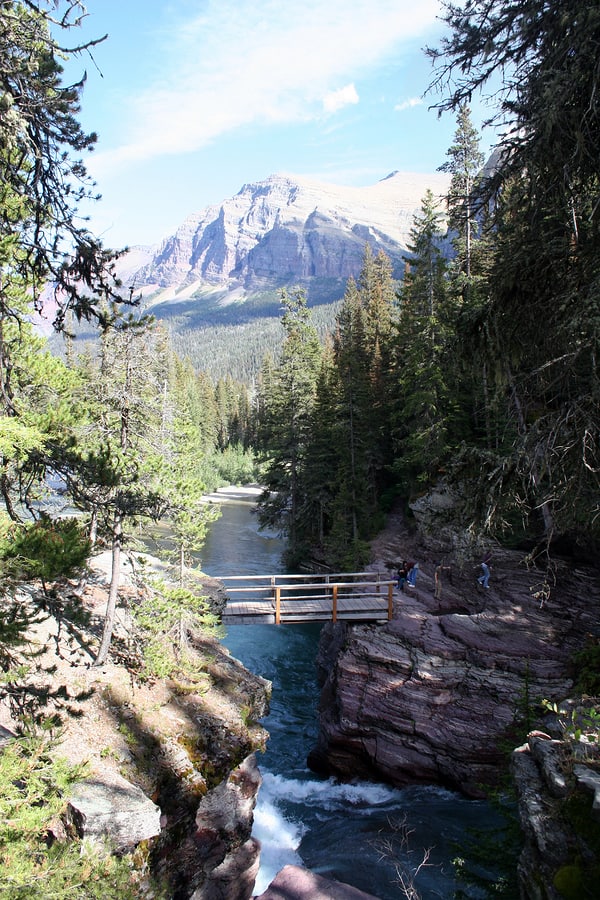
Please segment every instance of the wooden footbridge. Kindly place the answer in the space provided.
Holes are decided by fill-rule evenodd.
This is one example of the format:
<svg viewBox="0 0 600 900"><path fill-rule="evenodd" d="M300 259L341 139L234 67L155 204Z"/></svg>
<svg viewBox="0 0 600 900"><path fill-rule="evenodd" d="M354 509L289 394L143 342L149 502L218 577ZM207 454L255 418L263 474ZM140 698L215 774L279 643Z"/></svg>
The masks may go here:
<svg viewBox="0 0 600 900"><path fill-rule="evenodd" d="M393 593L396 582L372 572L314 575L259 575L215 576L224 584L228 598L222 617L223 624L278 624L320 621L340 621L385 622L393 617Z"/></svg>

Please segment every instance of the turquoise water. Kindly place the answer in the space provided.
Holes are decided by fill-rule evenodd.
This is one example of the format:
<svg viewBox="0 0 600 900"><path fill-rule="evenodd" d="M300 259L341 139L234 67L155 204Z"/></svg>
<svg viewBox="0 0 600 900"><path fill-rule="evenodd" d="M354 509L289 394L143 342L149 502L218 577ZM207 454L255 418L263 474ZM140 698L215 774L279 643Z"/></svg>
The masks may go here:
<svg viewBox="0 0 600 900"><path fill-rule="evenodd" d="M263 780L255 813L254 835L262 842L261 866L254 893L261 893L284 864L293 863L367 891L382 900L395 900L406 896L400 885L403 878L408 882L428 851L430 857L415 879L420 899L453 898L457 889L451 859L463 853L464 837L473 829L494 825L496 816L487 803L468 800L441 788L416 786L398 790L382 784L362 782L343 784L316 776L306 767L306 756L316 740L318 692L315 662L321 624L299 625L243 625L229 627L223 644L249 669L274 683L270 715L262 722L270 734L267 751L258 758ZM249 500L223 504L223 515L213 526L203 553L203 570L212 575L281 573L280 558L282 546L276 535L261 534ZM479 897L485 896L472 890L464 896Z"/></svg>

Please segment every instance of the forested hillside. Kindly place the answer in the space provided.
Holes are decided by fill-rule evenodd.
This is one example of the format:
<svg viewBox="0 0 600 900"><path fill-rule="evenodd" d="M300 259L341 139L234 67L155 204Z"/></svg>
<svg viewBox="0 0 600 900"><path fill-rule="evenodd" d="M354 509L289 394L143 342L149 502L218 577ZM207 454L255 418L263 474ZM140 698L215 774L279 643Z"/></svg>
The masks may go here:
<svg viewBox="0 0 600 900"><path fill-rule="evenodd" d="M431 55L437 65L434 84L442 93L439 108L457 114L455 141L441 165L453 177L446 204L455 254L449 262L444 259L440 209L429 191L414 222L403 284L396 296L384 253L373 258L367 249L359 282L350 281L330 341L320 350L302 294L292 297L284 321L286 337L281 364L264 369L259 404L259 444L267 466L263 519L281 525L289 536L289 560L321 559L338 568L359 566L384 512L394 497L414 498L441 480L457 495L461 527L545 552L555 539L576 551L594 552L598 537L600 487L598 345L600 271L598 139L600 128L596 50L600 26L600 10L583 2L507 4L468 3L468 14L448 3L445 12L450 35ZM493 170L482 175L482 159L467 104L474 89L488 90L497 111L490 114L503 130Z"/></svg>
<svg viewBox="0 0 600 900"><path fill-rule="evenodd" d="M207 373L214 381L228 377L245 384L250 389L254 388L265 356L278 357L281 351L282 337L281 318L282 310L281 291L273 291L266 309L264 303L257 310L250 299L241 307L227 308L214 312L208 321L190 312L186 315L173 315L172 306L153 308L153 314L169 331L174 351L182 358L188 359L196 370ZM312 320L322 341L332 329L341 300L311 307Z"/></svg>
<svg viewBox="0 0 600 900"><path fill-rule="evenodd" d="M98 667L111 653L122 549L134 547L141 530L160 521L170 528L169 580L149 587L136 632L146 677L188 676L188 632L214 629L215 620L188 564L215 513L199 499L218 483L263 480L262 522L281 529L288 539L288 561L354 569L365 561L369 542L392 504L409 503L438 485L453 494L456 523L468 536L491 535L547 563L544 591L553 590L552 547L597 560L600 519L600 387L598 373L600 314L600 7L584 0L477 0L443 5L448 36L430 54L436 68L430 101L456 118L455 139L440 165L451 180L445 206L427 190L412 224L400 287L389 256L359 235L363 270L348 281L338 308L309 308L303 290L287 284L277 302L282 318L261 317L239 349L239 368L218 368L228 346L224 320L201 343L183 338L175 353L165 329L143 311L117 277L118 255L89 232L79 206L97 196L80 158L97 140L77 123L83 81L65 85L61 60L94 49L75 45L80 2L7 2L0 4L0 490L4 509L0 521L0 700L21 729L0 769L0 795L15 798L0 827L0 892L17 899L41 883L54 897L83 884L78 896L139 897L134 867L81 855L79 843L51 840L51 824L75 775L56 767L51 740L66 706L64 686L52 684L52 671L38 672L29 644L30 629L51 617L60 629L76 629L80 607L64 589L65 579L78 577L95 546L111 550L112 571L103 631L93 649ZM468 104L479 89L490 104L490 118L501 132L493 170L485 171ZM31 323L50 310L65 353L54 356ZM89 330L95 341L71 340Z"/></svg>
<svg viewBox="0 0 600 900"><path fill-rule="evenodd" d="M198 678L188 650L189 633L214 634L216 620L190 566L190 554L200 547L216 510L200 501L205 491L224 483L254 480L255 472L247 447L250 415L248 391L229 377L213 382L176 357L163 330L142 313L115 276L118 255L107 250L88 230L78 211L78 203L96 196L79 155L97 140L83 132L77 120L82 83L64 85L61 62L82 8L67 0L58 14L55 3L3 3L0 7L0 492L3 510L0 520L0 701L3 723L8 715L11 729L1 728L0 790L3 800L0 834L0 895L12 898L27 896L138 897L143 865L97 852L82 853L79 838L55 840L53 830L66 810L68 793L84 773L56 758L55 744L61 725L72 711L65 685L54 681L55 667L38 662L52 640L42 638L55 627L56 655L63 634L89 650L94 667L103 665L111 654L123 549L132 550L144 524L167 522L172 540L164 555L168 582L156 580L131 615L132 628L138 636L137 676ZM107 547L113 560L102 632L86 632L90 617L71 588L85 570L89 555ZM53 328L65 340L62 358L52 355L33 323L41 312L53 314ZM77 322L97 335L93 343L72 340L71 332ZM89 43L73 52L92 50Z"/></svg>

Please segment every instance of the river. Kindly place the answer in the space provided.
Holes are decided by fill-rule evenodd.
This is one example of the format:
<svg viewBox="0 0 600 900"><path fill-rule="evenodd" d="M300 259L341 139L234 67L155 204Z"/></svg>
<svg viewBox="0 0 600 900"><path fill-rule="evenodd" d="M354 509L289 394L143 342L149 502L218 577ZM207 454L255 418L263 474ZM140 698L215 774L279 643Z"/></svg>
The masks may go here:
<svg viewBox="0 0 600 900"><path fill-rule="evenodd" d="M428 864L420 869L415 882L420 899L454 898L457 884L451 859L465 855L465 840L474 830L493 826L496 822L495 812L484 802L468 800L441 788L417 786L398 790L382 784L364 783L342 784L316 776L306 766L307 755L316 740L318 695L315 662L320 623L301 625L251 625L229 626L223 644L250 670L273 682L271 709L263 723L270 735L266 752L258 757L263 780L255 812L254 834L262 843L261 865L254 892L262 892L285 863L299 864L323 876L347 883L374 895L381 900L396 900L406 896L400 885L403 877L408 883L429 850ZM275 535L261 532L253 511L253 493L239 493L222 503L222 517L213 523L202 554L202 568L209 575L260 574L281 572L282 541ZM464 897L482 897L486 895L463 885Z"/></svg>

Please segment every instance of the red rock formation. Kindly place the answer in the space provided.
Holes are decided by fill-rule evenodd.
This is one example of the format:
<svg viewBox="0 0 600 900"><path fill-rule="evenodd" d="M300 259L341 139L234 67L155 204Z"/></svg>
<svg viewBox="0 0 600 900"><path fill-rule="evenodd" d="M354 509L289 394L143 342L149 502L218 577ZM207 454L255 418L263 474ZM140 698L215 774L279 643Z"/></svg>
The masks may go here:
<svg viewBox="0 0 600 900"><path fill-rule="evenodd" d="M556 562L557 584L543 603L536 595L542 573L523 565L522 554L505 551L495 555L489 591L477 587L477 560L453 571L452 584L446 585L440 609L433 596L434 561L423 561L416 593L397 594L394 620L385 626L346 625L327 626L323 631L319 659L323 685L320 709L320 738L308 762L315 770L346 779L359 777L385 780L397 786L413 783L439 783L478 797L482 784L493 783L507 751L521 741L528 728L527 717L536 717L540 700L567 697L572 685L569 666L571 655L598 626L600 583L597 572Z"/></svg>
<svg viewBox="0 0 600 900"><path fill-rule="evenodd" d="M257 900L376 900L376 898L348 885L336 881L332 881L296 866L286 865L277 875L268 888Z"/></svg>

